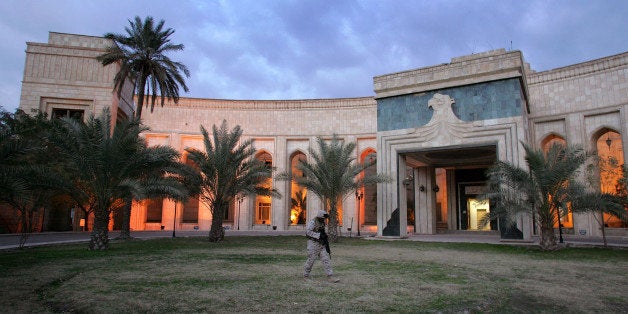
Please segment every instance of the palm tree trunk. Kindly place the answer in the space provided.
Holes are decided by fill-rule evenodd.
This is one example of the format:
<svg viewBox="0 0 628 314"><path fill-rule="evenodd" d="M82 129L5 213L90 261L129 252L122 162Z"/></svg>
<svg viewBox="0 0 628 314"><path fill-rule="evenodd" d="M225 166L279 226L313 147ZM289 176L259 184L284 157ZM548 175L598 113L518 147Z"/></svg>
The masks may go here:
<svg viewBox="0 0 628 314"><path fill-rule="evenodd" d="M23 207L21 213L21 219L22 225L20 237L19 242L19 248L23 248L32 231L31 228L31 215L29 215L29 213L28 209Z"/></svg>
<svg viewBox="0 0 628 314"><path fill-rule="evenodd" d="M328 228L329 238L332 242L336 243L339 241L338 228L339 223L338 218L337 202L335 201L331 201L329 205L330 206L329 215L329 217L330 215Z"/></svg>
<svg viewBox="0 0 628 314"><path fill-rule="evenodd" d="M121 229L120 233L119 238L123 240L127 240L132 238L130 234L130 222L131 216L132 198L128 198L126 203L122 208L122 220Z"/></svg>
<svg viewBox="0 0 628 314"><path fill-rule="evenodd" d="M212 222L209 234L209 242L221 242L224 238L224 229L222 225L222 219L223 217L221 213L224 213L225 207L221 203L217 203L211 208L215 209L212 212Z"/></svg>
<svg viewBox="0 0 628 314"><path fill-rule="evenodd" d="M144 103L145 93L144 91L146 83L146 79L147 79L143 72L141 74L138 79L139 79L138 85L136 87L137 93L138 91L137 104L137 109L136 107L135 117L140 118L142 113Z"/></svg>
<svg viewBox="0 0 628 314"><path fill-rule="evenodd" d="M89 245L89 250L104 250L108 249L109 242L108 233L108 228L109 218L108 211L99 209L96 209L95 214L94 223Z"/></svg>
<svg viewBox="0 0 628 314"><path fill-rule="evenodd" d="M540 235L541 235L540 242L540 248L543 250L548 251L552 251L557 249L558 247L556 242L556 238L554 233L554 229L552 225L547 226L549 225L547 223L543 223L541 226Z"/></svg>

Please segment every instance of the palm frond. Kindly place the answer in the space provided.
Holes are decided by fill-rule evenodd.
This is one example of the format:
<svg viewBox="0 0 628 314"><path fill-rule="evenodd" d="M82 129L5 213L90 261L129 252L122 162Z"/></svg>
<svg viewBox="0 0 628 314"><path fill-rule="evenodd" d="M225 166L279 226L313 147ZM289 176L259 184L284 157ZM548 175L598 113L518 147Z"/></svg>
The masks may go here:
<svg viewBox="0 0 628 314"><path fill-rule="evenodd" d="M133 20L129 20L129 26L125 27L126 34L107 33L104 37L113 41L113 45L109 47L105 53L96 58L105 66L116 63L120 63L120 68L114 78L114 88L120 97L125 82L129 79L133 82L138 99L138 104L136 116L141 117L143 106L149 104L152 112L159 96L161 100L160 105L164 105L166 99L172 99L176 104L179 99L179 87L186 92L190 91L183 77L190 77L190 73L186 66L167 57L166 53L184 50L184 45L170 43L170 37L175 31L170 28L164 29L164 19L156 23L152 17L146 17L144 21L137 15Z"/></svg>

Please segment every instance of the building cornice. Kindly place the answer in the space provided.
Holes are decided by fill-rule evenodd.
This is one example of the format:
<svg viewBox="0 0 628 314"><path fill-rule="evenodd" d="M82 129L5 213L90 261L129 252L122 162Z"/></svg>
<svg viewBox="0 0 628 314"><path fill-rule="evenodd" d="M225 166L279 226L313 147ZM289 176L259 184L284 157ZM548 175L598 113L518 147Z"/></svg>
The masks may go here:
<svg viewBox="0 0 628 314"><path fill-rule="evenodd" d="M482 53L454 58L449 63L374 77L374 87L376 94L376 99L406 94L416 93L458 86L511 78L521 77L525 87L524 65L521 51L507 51L500 49Z"/></svg>
<svg viewBox="0 0 628 314"><path fill-rule="evenodd" d="M57 45L28 42L26 52L32 54L56 55L63 56L67 56L87 58L94 58L99 55L104 53L106 50L103 48L79 47L67 46L63 46Z"/></svg>
<svg viewBox="0 0 628 314"><path fill-rule="evenodd" d="M181 97L176 105L173 101L166 101L166 107L188 108L219 109L244 110L298 110L335 109L358 108L376 107L377 103L373 97L349 98L325 99L278 100L238 100L218 99L196 98L187 98ZM161 101L158 97L157 102Z"/></svg>
<svg viewBox="0 0 628 314"><path fill-rule="evenodd" d="M527 76L527 80L529 85L539 84L581 76L598 73L620 67L624 67L628 65L628 52L624 52L624 53L584 62L554 69L546 71L529 73Z"/></svg>

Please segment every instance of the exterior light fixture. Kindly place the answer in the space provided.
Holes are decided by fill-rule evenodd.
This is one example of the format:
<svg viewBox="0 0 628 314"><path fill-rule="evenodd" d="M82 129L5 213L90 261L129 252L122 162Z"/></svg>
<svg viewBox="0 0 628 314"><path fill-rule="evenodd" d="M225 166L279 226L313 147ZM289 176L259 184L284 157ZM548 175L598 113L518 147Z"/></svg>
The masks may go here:
<svg viewBox="0 0 628 314"><path fill-rule="evenodd" d="M176 230L177 211L177 207L178 203L175 203L174 209L174 213L173 226L172 238L175 238L176 236L175 232Z"/></svg>
<svg viewBox="0 0 628 314"><path fill-rule="evenodd" d="M362 191L360 191L356 190L355 195L358 202L357 215L357 236L360 236L360 216L361 200L362 200L364 195Z"/></svg>
<svg viewBox="0 0 628 314"><path fill-rule="evenodd" d="M607 137L607 138L605 142L608 147L609 151L610 150L612 142L612 140L610 138L610 133Z"/></svg>
<svg viewBox="0 0 628 314"><path fill-rule="evenodd" d="M402 184L406 187L407 187L413 182L414 178L414 177L410 175L411 176L407 176L402 182Z"/></svg>
<svg viewBox="0 0 628 314"><path fill-rule="evenodd" d="M238 213L237 222L238 220L237 230L239 230L240 212L241 208L241 204L243 201L245 197L244 195L240 194L239 193L236 197L238 204Z"/></svg>

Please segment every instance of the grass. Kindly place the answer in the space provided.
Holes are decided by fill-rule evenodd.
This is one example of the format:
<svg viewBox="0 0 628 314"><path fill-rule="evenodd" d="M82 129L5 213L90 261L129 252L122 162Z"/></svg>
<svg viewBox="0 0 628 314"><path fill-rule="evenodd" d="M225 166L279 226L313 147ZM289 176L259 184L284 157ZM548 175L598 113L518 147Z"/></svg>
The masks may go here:
<svg viewBox="0 0 628 314"><path fill-rule="evenodd" d="M210 243L204 238L181 238L112 242L111 249L103 252L87 251L86 244L52 246L0 251L0 308L3 313L87 312L91 313L134 312L435 312L451 313L468 312L508 313L583 312L628 313L628 250L571 248L556 252L542 252L530 248L484 244L425 243L406 241L371 241L346 237L332 246L332 261L335 273L342 280L335 284L327 283L319 261L315 265L310 282L304 281L301 276L305 255L305 239L292 236L244 237L232 236L221 243Z"/></svg>

